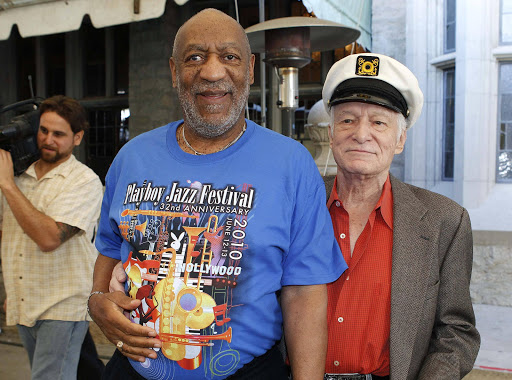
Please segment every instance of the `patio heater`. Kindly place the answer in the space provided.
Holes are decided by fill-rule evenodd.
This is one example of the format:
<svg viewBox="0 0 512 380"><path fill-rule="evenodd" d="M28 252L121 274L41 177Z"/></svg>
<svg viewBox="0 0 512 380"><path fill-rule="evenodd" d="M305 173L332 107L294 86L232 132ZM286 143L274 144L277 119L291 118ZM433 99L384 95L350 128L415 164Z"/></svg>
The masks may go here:
<svg viewBox="0 0 512 380"><path fill-rule="evenodd" d="M258 53L265 53L265 62L273 67L279 80L277 105L282 111L292 112L299 107L299 84L298 77L299 69L311 62L311 51L325 51L345 46L355 41L360 36L360 31L334 22L311 17L284 17L270 20L253 25L245 30L249 39L252 51ZM287 128L287 135L291 134L292 120L290 116ZM265 89L262 89L262 97L265 96Z"/></svg>

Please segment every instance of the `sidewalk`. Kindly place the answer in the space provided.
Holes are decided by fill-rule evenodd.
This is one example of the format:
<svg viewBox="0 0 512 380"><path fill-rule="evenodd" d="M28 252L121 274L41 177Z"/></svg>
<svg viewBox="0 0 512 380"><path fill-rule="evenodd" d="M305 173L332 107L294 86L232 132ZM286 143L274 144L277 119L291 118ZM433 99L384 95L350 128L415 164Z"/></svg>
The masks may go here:
<svg viewBox="0 0 512 380"><path fill-rule="evenodd" d="M494 370L509 374L512 380L512 307L506 307L486 305L474 305L476 317L476 326L480 333L482 340L480 350L475 364L475 368L489 370Z"/></svg>
<svg viewBox="0 0 512 380"><path fill-rule="evenodd" d="M477 327L482 337L482 342L480 351L475 364L475 368L464 380L512 380L512 307L505 307L485 305L474 305L477 321ZM2 321L2 331L0 338L0 379L5 380L19 380L30 379L30 370L26 353L21 344L15 327L5 327L5 315L0 313ZM106 340L96 326L92 325L91 332L95 340L100 357L106 362L116 348Z"/></svg>

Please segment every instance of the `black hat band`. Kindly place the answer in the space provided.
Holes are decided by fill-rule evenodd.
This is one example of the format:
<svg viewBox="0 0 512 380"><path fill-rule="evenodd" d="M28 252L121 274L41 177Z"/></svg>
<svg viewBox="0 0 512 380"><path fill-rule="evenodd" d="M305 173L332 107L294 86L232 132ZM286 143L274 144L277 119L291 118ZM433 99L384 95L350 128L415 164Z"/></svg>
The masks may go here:
<svg viewBox="0 0 512 380"><path fill-rule="evenodd" d="M373 78L369 79L357 78L351 78L339 84L334 92L329 102L329 108L339 103L352 102L362 102L380 105L401 113L407 119L409 112L406 101L398 90L388 83L378 79Z"/></svg>

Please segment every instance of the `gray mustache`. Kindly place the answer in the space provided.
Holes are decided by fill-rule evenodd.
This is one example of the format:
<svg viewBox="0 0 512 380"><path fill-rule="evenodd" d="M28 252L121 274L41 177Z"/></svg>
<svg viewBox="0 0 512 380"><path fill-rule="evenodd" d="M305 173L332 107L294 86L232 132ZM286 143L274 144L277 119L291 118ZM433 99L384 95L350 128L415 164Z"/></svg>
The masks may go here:
<svg viewBox="0 0 512 380"><path fill-rule="evenodd" d="M191 91L195 94L196 94L208 91L219 91L232 93L233 91L233 86L230 84L226 82L217 82L213 84L205 83L196 83L191 87Z"/></svg>

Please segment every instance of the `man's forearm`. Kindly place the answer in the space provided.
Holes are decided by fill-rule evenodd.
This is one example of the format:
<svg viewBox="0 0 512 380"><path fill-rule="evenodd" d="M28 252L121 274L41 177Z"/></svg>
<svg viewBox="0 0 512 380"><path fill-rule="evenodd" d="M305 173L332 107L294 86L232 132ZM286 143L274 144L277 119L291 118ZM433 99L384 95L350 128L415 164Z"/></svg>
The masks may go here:
<svg viewBox="0 0 512 380"><path fill-rule="evenodd" d="M42 251L50 251L56 249L61 243L60 236L61 232L57 224L53 219L36 209L16 185L14 182L11 184L2 186L2 192L14 215L18 223L26 234L35 242Z"/></svg>
<svg viewBox="0 0 512 380"><path fill-rule="evenodd" d="M92 291L101 291L105 293L109 292L109 284L112 274L114 267L121 261L99 254L96 261L93 276L93 286Z"/></svg>
<svg viewBox="0 0 512 380"><path fill-rule="evenodd" d="M327 341L327 291L325 285L309 285L305 286L284 286L281 295L281 303L283 311L284 327L284 332L288 355L294 380L308 380L323 379L325 368Z"/></svg>

